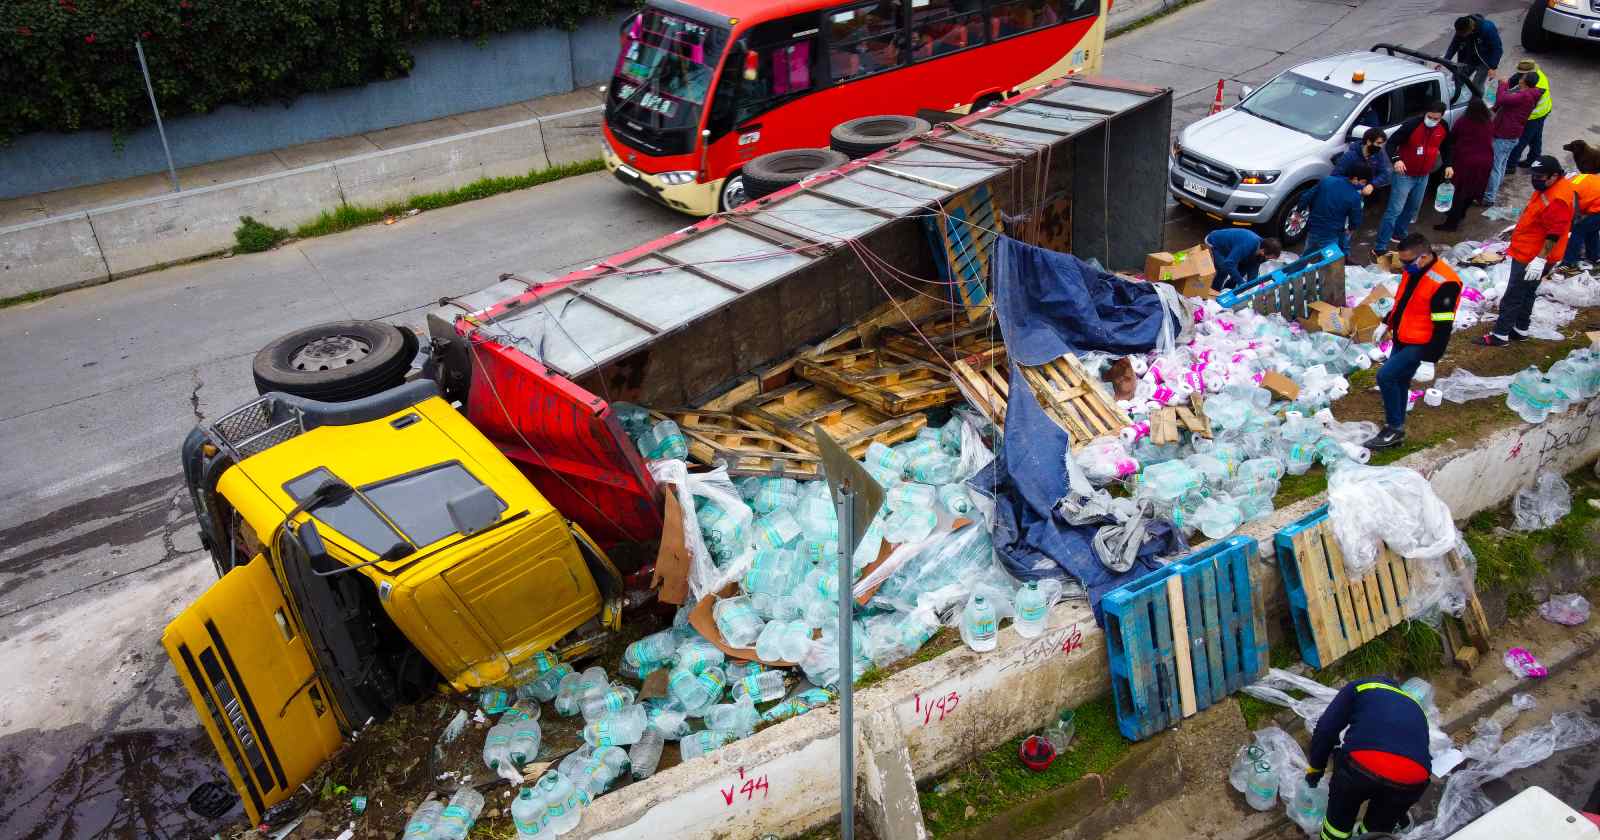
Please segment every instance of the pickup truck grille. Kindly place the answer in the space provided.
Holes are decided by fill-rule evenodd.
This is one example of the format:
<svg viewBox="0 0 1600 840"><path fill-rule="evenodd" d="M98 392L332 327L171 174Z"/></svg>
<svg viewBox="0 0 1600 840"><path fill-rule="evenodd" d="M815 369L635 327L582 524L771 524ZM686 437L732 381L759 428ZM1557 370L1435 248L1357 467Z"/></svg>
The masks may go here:
<svg viewBox="0 0 1600 840"><path fill-rule="evenodd" d="M292 410L287 418L275 423L272 399L263 397L220 417L211 427L218 441L235 454L236 461L264 451L304 433L302 418L297 410Z"/></svg>
<svg viewBox="0 0 1600 840"><path fill-rule="evenodd" d="M1209 179L1232 187L1238 184L1238 175L1230 169L1201 159L1186 152L1179 155L1178 163L1181 168L1201 175Z"/></svg>

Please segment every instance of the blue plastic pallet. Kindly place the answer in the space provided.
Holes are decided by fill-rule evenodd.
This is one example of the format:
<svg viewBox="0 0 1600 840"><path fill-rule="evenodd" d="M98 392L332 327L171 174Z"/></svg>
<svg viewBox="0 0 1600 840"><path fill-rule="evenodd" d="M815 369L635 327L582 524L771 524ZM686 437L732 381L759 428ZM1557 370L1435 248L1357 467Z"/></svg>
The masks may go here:
<svg viewBox="0 0 1600 840"><path fill-rule="evenodd" d="M1176 656L1167 596L1167 580L1174 575L1181 577L1189 638L1176 640L1189 646L1197 710L1206 708L1259 677L1266 668L1266 639L1258 637L1250 569L1259 547L1253 538L1234 535L1113 590L1102 601L1113 694L1120 731L1131 740L1142 740L1176 723L1182 718Z"/></svg>
<svg viewBox="0 0 1600 840"><path fill-rule="evenodd" d="M1305 255L1296 261L1261 277L1247 285L1225 291L1216 298L1219 305L1230 310L1247 306L1262 314L1278 313L1292 321L1308 316L1310 303L1321 301L1343 306L1345 294L1344 277L1344 255L1336 245L1327 245L1320 251Z"/></svg>
<svg viewBox="0 0 1600 840"><path fill-rule="evenodd" d="M1284 583L1302 659L1313 668L1323 668L1405 619L1405 599L1409 592L1410 571L1405 559L1384 548L1373 570L1354 580L1347 576L1342 553L1328 526L1328 505L1324 505L1274 535L1276 560Z"/></svg>

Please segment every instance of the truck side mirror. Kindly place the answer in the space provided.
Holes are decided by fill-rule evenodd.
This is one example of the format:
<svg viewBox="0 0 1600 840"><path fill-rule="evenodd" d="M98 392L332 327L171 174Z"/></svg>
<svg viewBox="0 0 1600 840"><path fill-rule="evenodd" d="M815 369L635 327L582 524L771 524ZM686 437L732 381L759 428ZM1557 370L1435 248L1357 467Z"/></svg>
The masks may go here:
<svg viewBox="0 0 1600 840"><path fill-rule="evenodd" d="M309 519L297 528L295 533L296 539L306 556L310 568L316 572L326 573L333 570L336 565L329 556L324 542L321 538L314 520Z"/></svg>

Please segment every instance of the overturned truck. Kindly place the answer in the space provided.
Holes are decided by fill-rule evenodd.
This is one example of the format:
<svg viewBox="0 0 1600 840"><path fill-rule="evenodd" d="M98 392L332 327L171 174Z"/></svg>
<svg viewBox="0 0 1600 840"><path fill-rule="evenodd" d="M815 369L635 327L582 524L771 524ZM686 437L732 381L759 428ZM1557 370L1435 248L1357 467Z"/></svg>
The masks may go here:
<svg viewBox="0 0 1600 840"><path fill-rule="evenodd" d="M825 398L791 406L797 351L898 302L906 278L943 277L951 305L982 310L987 257L983 239L999 231L1118 268L1133 268L1161 247L1171 91L1100 79L1070 79L1046 85L840 168L553 281L531 282L510 273L482 292L443 301L428 317L430 347L421 377L407 375L416 338L386 325L353 323L298 331L262 351L254 367L261 398L192 432L182 448L186 478L220 580L167 628L162 640L253 823L289 795L353 732L444 681L457 690L506 682L538 650L579 658L619 625L649 573L621 547L660 539L664 504L638 451L611 408L614 400L666 407L788 406L788 420L827 420L850 410Z"/></svg>

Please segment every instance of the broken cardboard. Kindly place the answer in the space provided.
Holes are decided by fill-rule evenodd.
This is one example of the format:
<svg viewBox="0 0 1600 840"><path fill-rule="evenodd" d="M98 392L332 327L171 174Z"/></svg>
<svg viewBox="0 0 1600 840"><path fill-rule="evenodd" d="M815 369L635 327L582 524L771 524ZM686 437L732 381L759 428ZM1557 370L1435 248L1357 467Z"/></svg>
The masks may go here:
<svg viewBox="0 0 1600 840"><path fill-rule="evenodd" d="M674 485L664 485L664 518L662 535L650 587L659 589L658 598L665 603L681 605L687 601L689 593L688 578L691 560L684 536L681 510Z"/></svg>
<svg viewBox="0 0 1600 840"><path fill-rule="evenodd" d="M1144 274L1151 281L1163 282L1175 286L1184 297L1213 297L1218 293L1210 287L1217 273L1209 249L1203 244L1181 252L1158 252L1147 255Z"/></svg>
<svg viewBox="0 0 1600 840"><path fill-rule="evenodd" d="M1294 381L1275 371L1268 371L1263 376L1260 385L1279 398L1290 401L1298 400L1299 395L1299 387Z"/></svg>
<svg viewBox="0 0 1600 840"><path fill-rule="evenodd" d="M732 646L724 638L714 618L713 612L715 605L719 600L739 596L739 587L736 582L729 584L720 591L701 599L692 609L689 616L689 623L704 637L729 657L747 661L755 661L774 667L795 667L797 663L781 660L763 660L758 657L754 648L744 648Z"/></svg>

